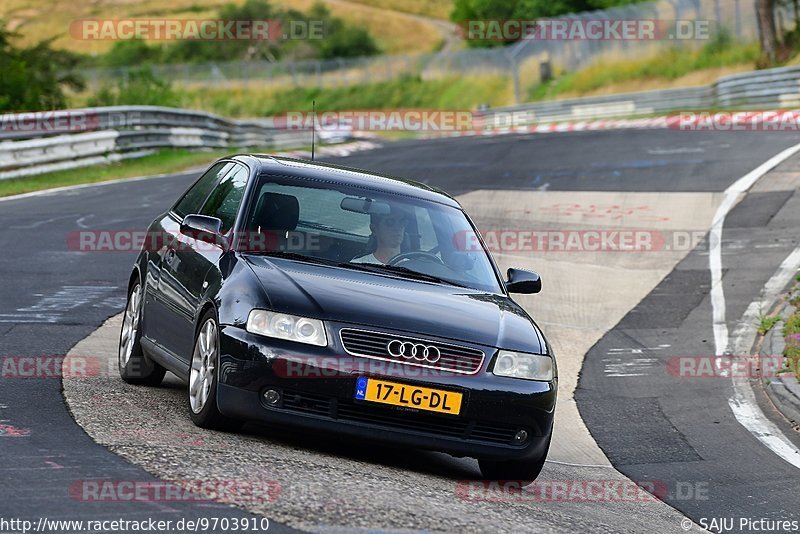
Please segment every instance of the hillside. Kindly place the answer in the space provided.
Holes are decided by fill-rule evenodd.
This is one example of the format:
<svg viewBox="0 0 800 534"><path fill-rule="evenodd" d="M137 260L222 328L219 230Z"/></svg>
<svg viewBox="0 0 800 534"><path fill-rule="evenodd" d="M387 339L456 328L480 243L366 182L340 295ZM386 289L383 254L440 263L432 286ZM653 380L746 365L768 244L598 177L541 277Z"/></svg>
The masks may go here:
<svg viewBox="0 0 800 534"><path fill-rule="evenodd" d="M0 4L0 17L6 21L9 28L22 34L22 42L28 45L54 36L56 47L83 53L100 54L109 49L113 41L94 41L73 39L69 33L69 25L74 19L88 18L115 19L153 17L199 19L215 17L219 7L227 3L243 4L245 0L171 0L166 7L162 0L96 0L92 2L65 2L58 0L3 0ZM453 26L444 20L450 11L452 0L322 0L334 15L352 24L366 27L385 53L417 53L437 50L453 37ZM271 4L277 7L308 11L316 0L271 0Z"/></svg>

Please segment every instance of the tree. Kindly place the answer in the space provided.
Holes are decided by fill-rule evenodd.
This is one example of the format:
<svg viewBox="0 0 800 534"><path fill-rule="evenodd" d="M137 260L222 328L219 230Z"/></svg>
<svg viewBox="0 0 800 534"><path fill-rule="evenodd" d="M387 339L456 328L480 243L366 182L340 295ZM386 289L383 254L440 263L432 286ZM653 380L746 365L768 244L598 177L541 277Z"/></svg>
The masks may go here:
<svg viewBox="0 0 800 534"><path fill-rule="evenodd" d="M59 109L67 107L67 100L64 91L65 86L77 90L84 88L84 81L74 72L79 60L77 56L65 51L51 49L52 39L27 48L16 48L11 42L18 34L6 30L4 25L0 22L0 89L0 111L35 111Z"/></svg>
<svg viewBox="0 0 800 534"><path fill-rule="evenodd" d="M768 63L774 63L776 56L776 52L777 34L774 16L774 0L756 0L756 7L758 27L762 54Z"/></svg>
<svg viewBox="0 0 800 534"><path fill-rule="evenodd" d="M125 77L119 79L113 84L105 83L88 102L89 106L147 105L179 107L181 103L180 96L173 90L169 81L157 78L149 67L144 66L135 68L126 73Z"/></svg>

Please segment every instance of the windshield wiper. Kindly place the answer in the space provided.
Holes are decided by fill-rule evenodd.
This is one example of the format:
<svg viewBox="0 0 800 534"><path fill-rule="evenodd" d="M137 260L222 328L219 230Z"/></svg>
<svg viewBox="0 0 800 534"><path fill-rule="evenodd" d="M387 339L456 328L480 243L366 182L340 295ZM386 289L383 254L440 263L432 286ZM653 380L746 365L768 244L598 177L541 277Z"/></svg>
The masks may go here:
<svg viewBox="0 0 800 534"><path fill-rule="evenodd" d="M400 266L395 266L382 264L364 263L354 263L346 262L338 264L339 266L353 269L382 274L396 274L414 279L436 283L442 283L459 287L470 288L469 286L458 283L448 279L425 273Z"/></svg>

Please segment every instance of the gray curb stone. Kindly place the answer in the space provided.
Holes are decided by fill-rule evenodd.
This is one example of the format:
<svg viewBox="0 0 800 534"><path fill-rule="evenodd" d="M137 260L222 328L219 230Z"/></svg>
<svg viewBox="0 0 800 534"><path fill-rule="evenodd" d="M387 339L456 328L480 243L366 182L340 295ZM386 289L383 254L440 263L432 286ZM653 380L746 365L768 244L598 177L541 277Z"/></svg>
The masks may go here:
<svg viewBox="0 0 800 534"><path fill-rule="evenodd" d="M783 373L777 377L771 378L762 378L764 390L781 413L796 427L800 427L800 384L795 376L790 373ZM784 322L780 321L767 333L760 351L761 356L782 355L786 344L782 334ZM788 304L781 312L781 317L788 317L795 309Z"/></svg>

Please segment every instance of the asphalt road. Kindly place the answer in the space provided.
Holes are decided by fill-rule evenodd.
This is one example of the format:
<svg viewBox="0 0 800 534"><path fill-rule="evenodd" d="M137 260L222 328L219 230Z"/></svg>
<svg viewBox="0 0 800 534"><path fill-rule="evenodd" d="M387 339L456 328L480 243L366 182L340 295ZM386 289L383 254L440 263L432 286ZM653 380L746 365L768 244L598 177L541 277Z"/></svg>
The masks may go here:
<svg viewBox="0 0 800 534"><path fill-rule="evenodd" d="M576 395L582 416L593 436L615 466L630 478L664 480L672 487L681 487L685 491L669 495L666 501L700 523L734 517L733 528L726 522L726 531L747 532L759 530L744 520L793 521L800 525L797 491L800 480L800 471L769 450L738 422L728 402L734 395L731 375L755 378L757 366L747 363L746 354L732 354L736 366L726 373L712 364L715 352L712 325L708 247L706 241L694 250L641 302L588 352ZM800 244L800 192L795 188L750 193L727 217L722 240L723 281L729 330L734 331L740 318L784 259ZM800 435L767 401L756 380L750 380L761 409L799 449ZM778 167L775 174L800 176L800 162L795 158ZM771 174L762 179L769 185Z"/></svg>
<svg viewBox="0 0 800 534"><path fill-rule="evenodd" d="M340 163L416 178L456 194L481 189L592 191L719 191L764 160L797 141L790 134L702 133L647 130L631 132L597 132L406 142L336 160ZM0 356L59 356L124 307L124 284L136 253L80 253L67 248L67 233L84 228L99 230L140 230L184 190L194 175L177 176L107 185L0 202L0 244L6 252L0 258ZM203 503L86 503L70 498L67 489L74 481L87 479L146 480L151 476L94 443L73 421L63 403L59 380L30 380L0 377L0 421L24 436L0 436L0 456L7 460L0 469L7 484L0 486L0 516L85 518L114 517L175 517L243 514L236 510ZM779 470L770 452L746 436L730 439L721 432L708 432L707 447L695 455L724 455L732 459L704 472L702 478L730 488L712 500L673 504L694 514L715 513L751 504L742 497L742 488L756 481L759 489L774 488L758 496L772 498L783 490L789 500L788 484L798 479L785 468L782 473L792 479L774 478ZM597 410L585 412L593 430L612 421L629 439L628 449L615 449L598 429L596 436L615 464L627 469L626 457L643 444L633 438L637 431L618 424L626 418L604 401ZM438 472L440 459L425 455L412 461L416 468ZM675 444L675 465L698 460L684 446ZM701 434L707 421L684 413L682 423ZM702 286L702 276L684 278L684 294ZM716 398L712 389L699 397L726 410L724 396ZM657 454L659 434L655 433L647 454L646 461ZM543 526L566 528L561 521L548 522L546 513L541 517ZM648 405L631 402L631 413L646 412ZM698 330L685 333L688 339L705 339ZM762 458L772 478L759 474ZM586 380L597 373L589 366ZM557 515L569 522L568 511Z"/></svg>
<svg viewBox="0 0 800 534"><path fill-rule="evenodd" d="M0 217L4 230L0 237L0 247L7 252L0 259L0 350L4 363L0 378L0 423L14 429L0 436L0 480L0 517L30 519L147 520L174 520L218 516L243 518L252 516L236 509L211 502L97 501L80 500L73 490L84 481L152 481L157 479L94 443L73 421L62 399L59 361L75 343L95 330L103 321L123 308L125 275L129 270L136 253L96 255L68 250L67 232L90 227L100 229L139 229L165 205L165 199L177 197L193 178L189 175L175 177L81 189L18 200L0 202ZM26 357L39 358L38 378L25 378L30 369L24 362ZM51 373L53 378L40 378ZM131 203L121 199L137 199Z"/></svg>
<svg viewBox="0 0 800 534"><path fill-rule="evenodd" d="M390 149L359 152L336 161L344 164L417 179L442 188L452 195L483 189L501 189L581 191L694 192L722 191L735 180L781 150L797 142L797 138L789 133L761 133L685 132L663 129L654 129L531 135L513 135L400 142Z"/></svg>

